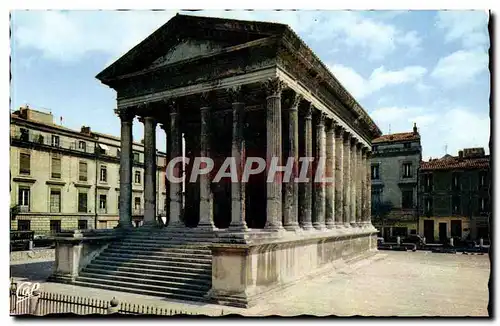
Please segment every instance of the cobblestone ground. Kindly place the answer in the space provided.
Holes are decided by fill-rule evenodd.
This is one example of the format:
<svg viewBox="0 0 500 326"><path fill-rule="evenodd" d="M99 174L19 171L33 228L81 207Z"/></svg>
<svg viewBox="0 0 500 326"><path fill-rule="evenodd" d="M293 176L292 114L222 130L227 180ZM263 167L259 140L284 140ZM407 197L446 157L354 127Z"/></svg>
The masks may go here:
<svg viewBox="0 0 500 326"><path fill-rule="evenodd" d="M360 315L365 316L487 316L488 293L488 282L490 271L489 259L487 255L442 254L426 252L400 252L384 251L369 260L365 260L336 270L327 275L292 286L249 309L242 309L203 304L196 304L179 301L169 301L159 298L80 287L63 284L47 283L42 284L42 290L109 300L115 296L124 302L206 313L212 315L220 315L221 311L246 315L280 315L284 316L307 315L325 316L329 315L346 316ZM11 276L19 280L41 280L50 274L53 262L49 261L38 261L27 264L17 263L11 266Z"/></svg>

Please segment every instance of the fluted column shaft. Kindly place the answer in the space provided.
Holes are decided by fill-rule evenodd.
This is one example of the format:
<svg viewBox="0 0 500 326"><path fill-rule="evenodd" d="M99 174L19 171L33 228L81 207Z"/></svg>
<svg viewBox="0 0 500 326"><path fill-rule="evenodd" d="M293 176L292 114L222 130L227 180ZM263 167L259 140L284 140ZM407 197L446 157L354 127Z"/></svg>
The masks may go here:
<svg viewBox="0 0 500 326"><path fill-rule="evenodd" d="M307 182L301 183L303 190L301 193L302 196L301 215L300 225L302 229L307 230L312 229L312 184L313 180L312 171L312 162L302 162L302 164L307 164L307 172L306 174ZM312 104L308 104L305 109L304 122L304 153L306 158L313 158L312 147Z"/></svg>
<svg viewBox="0 0 500 326"><path fill-rule="evenodd" d="M132 128L134 116L133 112L129 109L121 109L115 111L119 116L121 121L120 156L120 195L119 222L118 227L123 228L128 228L132 227L132 215L131 211L132 207L132 164L133 160L132 147L133 138L132 133Z"/></svg>
<svg viewBox="0 0 500 326"><path fill-rule="evenodd" d="M344 223L343 221L344 211L344 161L344 135L343 131L340 127L335 129L335 137L336 141L335 152L336 159L335 160L335 220L335 226L338 228L343 227Z"/></svg>
<svg viewBox="0 0 500 326"><path fill-rule="evenodd" d="M361 199L362 205L361 210L362 214L361 215L361 219L362 227L366 227L367 205L367 200L366 195L367 191L366 186L367 180L366 176L367 170L366 155L366 149L364 146L361 151Z"/></svg>
<svg viewBox="0 0 500 326"><path fill-rule="evenodd" d="M330 229L334 227L335 221L335 180L336 169L335 162L336 151L335 144L335 126L332 120L329 120L326 126L326 160L325 173L327 178L331 179L326 182L325 187L326 187L325 192L325 223L326 227Z"/></svg>
<svg viewBox="0 0 500 326"><path fill-rule="evenodd" d="M199 222L198 227L214 229L215 228L213 216L213 195L211 189L211 183L210 176L207 172L200 174L200 197ZM203 157L210 158L210 108L207 103L200 108L201 127L200 134L200 156Z"/></svg>
<svg viewBox="0 0 500 326"><path fill-rule="evenodd" d="M315 204L314 206L315 210L313 226L317 229L325 229L325 210L326 206L325 199L325 186L324 177L326 157L326 146L325 123L326 116L322 113L319 113L318 122L316 130L316 153L315 160L317 169L316 172L314 185L315 197Z"/></svg>
<svg viewBox="0 0 500 326"><path fill-rule="evenodd" d="M170 160L178 158L182 156L182 147L180 126L179 119L179 113L176 103L170 102L170 148L171 146L170 153L171 155ZM182 200L181 196L182 186L182 182L169 182L169 187L170 191L169 195L170 205L170 216L169 227L181 227L185 225L181 222L182 204ZM173 166L173 168L171 172L173 177L178 178L182 178L182 161Z"/></svg>
<svg viewBox="0 0 500 326"><path fill-rule="evenodd" d="M156 216L156 122L154 117L150 116L143 117L144 129L144 225L154 225L157 223Z"/></svg>
<svg viewBox="0 0 500 326"><path fill-rule="evenodd" d="M351 176L351 137L349 133L345 133L344 140L344 169L343 192L343 221L345 227L350 227L351 213L351 181L352 183Z"/></svg>
<svg viewBox="0 0 500 326"><path fill-rule="evenodd" d="M231 221L230 228L234 229L243 230L247 229L245 210L245 185L242 181L242 178L245 161L244 119L245 104L242 101L241 88L232 89L233 99L232 107L233 117L232 140L232 157L235 159L238 178L236 182L232 182L231 187L231 197L232 201L231 210Z"/></svg>
<svg viewBox="0 0 500 326"><path fill-rule="evenodd" d="M293 159L293 166L292 173L289 180L284 184L285 188L284 209L283 215L284 219L284 228L288 230L296 230L299 228L298 219L298 184L295 180L298 175L299 138L298 129L298 108L299 104L302 99L302 95L296 94L295 95L288 109L289 126L288 149L288 157Z"/></svg>
<svg viewBox="0 0 500 326"><path fill-rule="evenodd" d="M371 151L367 151L366 158L366 174L365 172L366 180L366 195L367 207L366 222L368 227L372 226L371 221L371 189L372 191L371 182L371 163L370 159L371 155Z"/></svg>
<svg viewBox="0 0 500 326"><path fill-rule="evenodd" d="M362 172L364 171L361 153L361 144L360 142L356 148L357 162L356 181L357 179L356 198L357 196L356 208L356 223L357 227L361 227L362 225L363 212L362 209L362 198L364 173Z"/></svg>
<svg viewBox="0 0 500 326"><path fill-rule="evenodd" d="M350 204L351 208L350 209L350 222L352 228L356 226L356 214L357 204L356 206L357 199L356 194L357 184L356 180L357 176L357 166L356 143L357 141L353 138L351 141L350 156L351 156L350 169L350 184L351 182L350 191L350 197L351 195Z"/></svg>

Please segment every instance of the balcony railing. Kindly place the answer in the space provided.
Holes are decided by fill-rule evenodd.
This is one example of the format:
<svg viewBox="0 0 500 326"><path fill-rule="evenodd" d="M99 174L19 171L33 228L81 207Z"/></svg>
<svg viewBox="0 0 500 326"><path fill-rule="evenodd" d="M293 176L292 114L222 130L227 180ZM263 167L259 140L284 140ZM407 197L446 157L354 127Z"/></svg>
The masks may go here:
<svg viewBox="0 0 500 326"><path fill-rule="evenodd" d="M20 214L21 213L26 213L30 211L30 210L29 206L18 206Z"/></svg>
<svg viewBox="0 0 500 326"><path fill-rule="evenodd" d="M53 143L51 138L49 134L45 135L39 133L31 132L27 133L18 131L12 131L11 134L11 139L29 143L38 144L51 147L71 150L92 154L94 153L95 149L94 143L87 142L83 149L79 147L79 141L72 141L60 139L58 143Z"/></svg>

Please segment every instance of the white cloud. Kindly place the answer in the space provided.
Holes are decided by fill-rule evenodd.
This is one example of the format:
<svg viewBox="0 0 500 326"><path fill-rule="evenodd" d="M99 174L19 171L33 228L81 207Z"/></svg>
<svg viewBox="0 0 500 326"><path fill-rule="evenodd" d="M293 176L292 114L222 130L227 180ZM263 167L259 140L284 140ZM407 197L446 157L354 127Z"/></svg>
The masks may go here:
<svg viewBox="0 0 500 326"><path fill-rule="evenodd" d="M446 107L439 110L435 102L431 107L383 107L373 110L370 115L381 129L385 133L389 133L389 125L391 133L406 132L412 131L413 123L416 123L422 139L424 159L442 157L445 153L445 145L448 154L457 155L458 150L469 147L484 147L487 152L490 132L490 121L488 116L471 112L470 110L460 107Z"/></svg>
<svg viewBox="0 0 500 326"><path fill-rule="evenodd" d="M175 15L177 11L72 11L68 12L58 11L36 11L28 12L18 11L13 13L12 19L14 43L23 48L33 48L40 51L45 58L66 62L76 62L89 53L99 53L107 55L110 63L118 58L161 26ZM294 11L239 11L212 10L191 12L185 14L252 20L278 22L290 25L297 32L311 28L315 15L319 15L319 12L309 11L302 12Z"/></svg>
<svg viewBox="0 0 500 326"><path fill-rule="evenodd" d="M417 49L422 41L416 31L405 32L388 23L367 17L358 12L346 11L340 11L328 15L324 15L318 24L319 26L308 36L319 41L330 39L338 43L343 42L347 47L359 48L367 52L368 59L374 61L383 59L400 45L408 46L410 50Z"/></svg>
<svg viewBox="0 0 500 326"><path fill-rule="evenodd" d="M436 26L445 32L445 42L452 42L456 41L461 42L463 46L467 48L481 46L488 46L489 42L487 25L488 23L488 14L484 11L469 11L464 10L460 11L438 11L436 18Z"/></svg>
<svg viewBox="0 0 500 326"><path fill-rule="evenodd" d="M481 50L474 49L476 50L460 50L453 53L446 57L440 59L430 75L440 81L443 86L450 88L461 86L474 80L479 74L488 69L488 54Z"/></svg>
<svg viewBox="0 0 500 326"><path fill-rule="evenodd" d="M386 70L384 66L377 68L373 71L368 79L366 79L360 75L354 70L352 68L341 65L332 65L328 67L332 72L344 86L354 97L361 98L365 97L386 87L393 85L415 82L421 79L427 72L426 68L419 66L409 66L402 69L394 71Z"/></svg>

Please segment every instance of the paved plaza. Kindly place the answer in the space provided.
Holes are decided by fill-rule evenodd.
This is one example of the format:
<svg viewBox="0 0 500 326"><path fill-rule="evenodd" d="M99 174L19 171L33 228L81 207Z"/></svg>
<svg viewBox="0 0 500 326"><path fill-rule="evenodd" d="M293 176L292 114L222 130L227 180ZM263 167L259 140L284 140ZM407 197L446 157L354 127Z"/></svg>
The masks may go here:
<svg viewBox="0 0 500 326"><path fill-rule="evenodd" d="M340 266L329 274L321 277L308 280L292 286L249 309L243 309L207 304L168 300L160 298L61 284L43 282L41 289L46 291L97 298L107 300L116 297L121 301L179 310L201 312L211 315L234 313L246 315L273 315L292 316L306 314L321 316L333 315L344 316L360 315L365 316L487 316L487 306L489 298L488 285L490 270L489 255L442 254L426 252L400 252L384 251L367 260L362 260L350 265ZM41 281L50 274L53 261L38 260L27 263L21 261L11 265L11 276L18 280L30 280Z"/></svg>

